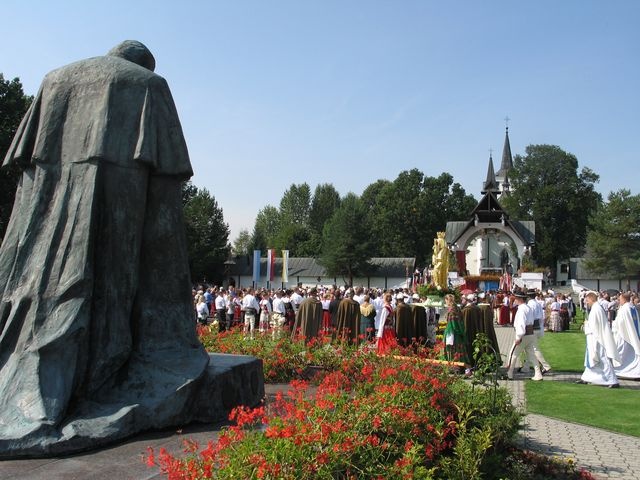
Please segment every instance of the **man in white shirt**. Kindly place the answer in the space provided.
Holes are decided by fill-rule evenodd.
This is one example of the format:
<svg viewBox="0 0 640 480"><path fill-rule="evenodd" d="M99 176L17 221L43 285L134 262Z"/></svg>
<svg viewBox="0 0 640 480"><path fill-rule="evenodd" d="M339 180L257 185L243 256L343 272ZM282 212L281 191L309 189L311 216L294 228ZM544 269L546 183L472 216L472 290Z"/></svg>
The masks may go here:
<svg viewBox="0 0 640 480"><path fill-rule="evenodd" d="M516 361L523 349L529 362L533 362L535 357L533 349L534 335L533 327L534 319L533 313L526 303L527 297L523 294L516 294L514 297L514 305L518 306L514 319L515 340L508 356L508 369L507 378L513 381ZM542 380L542 375L540 367L535 360L534 369L534 377L531 379L537 381Z"/></svg>
<svg viewBox="0 0 640 480"><path fill-rule="evenodd" d="M357 287L355 290L355 295L353 296L353 300L357 301L359 305L362 305L364 301L364 291L363 287Z"/></svg>
<svg viewBox="0 0 640 480"><path fill-rule="evenodd" d="M272 330L273 338L278 338L282 331L286 321L285 312L285 306L283 298L283 294L282 290L277 290L273 299L273 310L271 320L271 326Z"/></svg>
<svg viewBox="0 0 640 480"><path fill-rule="evenodd" d="M218 293L214 301L217 319L218 319L218 328L219 332L223 332L228 328L227 323L226 308L227 306L225 298L225 289L221 288Z"/></svg>
<svg viewBox="0 0 640 480"><path fill-rule="evenodd" d="M299 287L295 287L293 293L290 298L290 301L295 313L298 311L300 304L303 300Z"/></svg>
<svg viewBox="0 0 640 480"><path fill-rule="evenodd" d="M256 321L256 316L260 309L259 304L255 297L253 288L249 288L246 294L244 295L241 308L244 313L244 328L245 338L247 338L247 333L250 338L254 338L255 325Z"/></svg>
<svg viewBox="0 0 640 480"><path fill-rule="evenodd" d="M544 312L542 306L542 300L537 299L541 296L534 290L528 292L529 298L527 305L530 309L534 317L533 328L534 333L532 343L536 362L542 365L541 373L543 375L550 371L551 367L540 350L538 345L538 341L544 334L544 330L543 326L544 320ZM526 373L530 370L529 358L523 363L523 369Z"/></svg>

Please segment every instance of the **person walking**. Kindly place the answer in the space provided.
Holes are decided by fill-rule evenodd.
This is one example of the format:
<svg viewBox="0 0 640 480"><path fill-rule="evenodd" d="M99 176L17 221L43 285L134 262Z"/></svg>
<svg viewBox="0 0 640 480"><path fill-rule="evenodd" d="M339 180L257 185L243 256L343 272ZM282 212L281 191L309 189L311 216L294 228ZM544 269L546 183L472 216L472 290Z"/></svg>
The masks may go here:
<svg viewBox="0 0 640 480"><path fill-rule="evenodd" d="M588 320L584 323L584 332L586 336L585 369L580 379L576 383L584 384L589 383L605 386L609 388L619 388L619 383L613 367L620 366L620 358L611 329L610 330L607 314L604 309L599 303L597 292L589 291L584 298L589 312Z"/></svg>
<svg viewBox="0 0 640 480"><path fill-rule="evenodd" d="M516 308L516 313L514 317L514 324L515 336L514 343L508 355L508 368L507 379L513 380L514 376L514 371L518 357L523 349L529 362L533 362L535 355L533 350L534 336L533 323L534 325L534 314L526 303L527 299L526 294L520 293L513 296L513 303ZM540 366L535 361L534 368L534 376L532 380L539 381L543 379Z"/></svg>

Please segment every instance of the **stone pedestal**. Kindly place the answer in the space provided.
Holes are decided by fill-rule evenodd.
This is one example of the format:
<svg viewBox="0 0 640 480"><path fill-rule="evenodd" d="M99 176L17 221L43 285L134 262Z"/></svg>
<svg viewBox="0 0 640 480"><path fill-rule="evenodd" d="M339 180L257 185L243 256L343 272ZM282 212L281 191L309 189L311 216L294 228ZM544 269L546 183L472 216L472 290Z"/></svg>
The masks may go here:
<svg viewBox="0 0 640 480"><path fill-rule="evenodd" d="M90 402L78 409L78 415L59 427L45 426L24 435L6 435L0 439L0 458L39 458L66 455L99 448L125 439L144 431L183 426L193 422L214 424L227 420L230 412L234 407L241 405L252 407L257 406L263 401L265 395L262 360L249 356L221 354L208 354L208 365L198 378L186 381L182 387L157 399L153 394L133 400L128 398L129 404L123 407L121 403L97 404ZM163 383L162 375L146 376L139 371L136 380L144 388L144 382L152 382L156 386ZM177 362L170 362L178 373L185 366Z"/></svg>
<svg viewBox="0 0 640 480"><path fill-rule="evenodd" d="M256 406L263 400L265 393L262 360L250 356L221 354L209 354L210 362L202 380L198 395L195 400L194 411L194 421L203 422L214 422L226 420L231 409L239 405Z"/></svg>

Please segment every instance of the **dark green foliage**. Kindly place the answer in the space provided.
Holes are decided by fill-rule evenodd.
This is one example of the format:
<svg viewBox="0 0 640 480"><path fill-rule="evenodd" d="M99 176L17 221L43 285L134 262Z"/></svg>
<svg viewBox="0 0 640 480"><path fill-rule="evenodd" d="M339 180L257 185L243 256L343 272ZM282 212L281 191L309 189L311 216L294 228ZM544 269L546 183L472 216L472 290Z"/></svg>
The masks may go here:
<svg viewBox="0 0 640 480"><path fill-rule="evenodd" d="M640 274L640 195L631 195L629 190L623 189L609 194L608 201L591 216L591 227L587 239L587 249L588 255L585 266L591 271L597 274L607 274L628 279Z"/></svg>
<svg viewBox="0 0 640 480"><path fill-rule="evenodd" d="M280 215L278 209L270 205L267 205L258 212L254 226L251 242L250 251L256 250L257 249L263 251L268 248L274 248L275 238L279 231L280 225Z"/></svg>
<svg viewBox="0 0 640 480"><path fill-rule="evenodd" d="M325 226L323 232L323 248L319 261L326 269L329 276L342 276L351 286L354 276L367 274L369 267L368 261L371 256L370 245L372 239L371 230L362 201L354 194L348 194L342 201L340 206Z"/></svg>
<svg viewBox="0 0 640 480"><path fill-rule="evenodd" d="M466 219L476 203L475 199L466 193L460 185L454 182L450 174L444 173L437 177L426 177L417 169L401 172L393 182L380 180L367 188L363 194L363 201L367 207L367 211L376 242L372 256L393 257L415 256L418 264L428 262L436 233L445 230L447 221Z"/></svg>
<svg viewBox="0 0 640 480"><path fill-rule="evenodd" d="M429 258L436 232L445 230L447 220L466 219L476 202L473 197L466 194L463 188L453 181L452 175L444 173L437 177L426 177L417 169L400 173L395 181L379 180L367 187L360 198L364 220L369 225L369 242L368 258L379 256L396 257L417 257L419 264ZM294 184L284 193L279 210L271 206L264 207L257 215L251 242L252 248L263 250L267 248L288 249L291 255L317 257L322 251L324 256L327 250L325 229L343 202L333 184L322 184L317 186L309 204L309 186L305 183L298 185Z"/></svg>
<svg viewBox="0 0 640 480"><path fill-rule="evenodd" d="M3 74L0 72L0 164L1 164L19 125L33 98L24 94L21 82L16 78L11 81L5 80ZM3 238L11 214L20 171L16 168L0 169L0 239Z"/></svg>
<svg viewBox="0 0 640 480"><path fill-rule="evenodd" d="M223 279L224 271L224 262L228 257L230 249L228 242L229 230L228 226L224 221L222 209L218 205L214 197L205 189L196 189L196 193L191 196L184 206L184 210L189 258L189 264L192 281L205 281L220 284Z"/></svg>
<svg viewBox="0 0 640 480"><path fill-rule="evenodd" d="M239 232L238 237L234 241L232 248L234 256L245 256L251 254L251 236L248 231L249 230L244 229Z"/></svg>
<svg viewBox="0 0 640 480"><path fill-rule="evenodd" d="M528 145L525 156L516 155L514 159L514 168L509 174L512 190L509 196L501 199L501 204L509 213L512 218L522 220L534 220L536 224L536 242L533 253L534 258L539 265L555 267L557 261L581 254L586 242L588 222L590 215L599 205L601 198L593 187L600 177L585 166L578 174L578 161L576 157L554 145Z"/></svg>

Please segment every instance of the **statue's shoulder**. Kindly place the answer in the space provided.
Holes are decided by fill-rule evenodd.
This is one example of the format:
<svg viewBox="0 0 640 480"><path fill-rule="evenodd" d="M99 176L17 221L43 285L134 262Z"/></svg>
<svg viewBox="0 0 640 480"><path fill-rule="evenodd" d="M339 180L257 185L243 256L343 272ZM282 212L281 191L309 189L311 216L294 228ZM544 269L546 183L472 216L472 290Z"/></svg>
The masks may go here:
<svg viewBox="0 0 640 480"><path fill-rule="evenodd" d="M44 83L54 84L67 83L75 85L106 81L111 82L157 84L166 84L163 77L139 65L121 58L112 56L98 56L74 62L49 72L45 78Z"/></svg>

